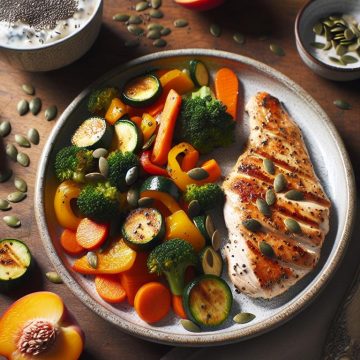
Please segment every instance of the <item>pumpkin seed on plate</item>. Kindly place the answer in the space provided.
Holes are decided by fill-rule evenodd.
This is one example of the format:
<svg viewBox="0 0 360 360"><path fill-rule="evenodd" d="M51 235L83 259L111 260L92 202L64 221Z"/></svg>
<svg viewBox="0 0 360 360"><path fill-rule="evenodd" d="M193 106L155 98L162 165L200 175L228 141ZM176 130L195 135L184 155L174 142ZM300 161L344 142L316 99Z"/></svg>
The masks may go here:
<svg viewBox="0 0 360 360"><path fill-rule="evenodd" d="M332 56L329 56L329 60L334 63L337 64L341 64L340 60Z"/></svg>
<svg viewBox="0 0 360 360"><path fill-rule="evenodd" d="M199 202L197 200L193 200L189 203L188 208L188 214L190 218L193 218L200 214L201 208Z"/></svg>
<svg viewBox="0 0 360 360"><path fill-rule="evenodd" d="M176 19L173 24L174 24L175 27L180 28L188 26L188 21L184 19Z"/></svg>
<svg viewBox="0 0 360 360"><path fill-rule="evenodd" d="M267 191L265 197L266 203L270 206L274 204L276 200L276 196L274 191L270 189L268 190Z"/></svg>
<svg viewBox="0 0 360 360"><path fill-rule="evenodd" d="M6 121L1 122L0 127L0 136L2 137L6 137L11 131L11 126L10 122L6 120Z"/></svg>
<svg viewBox="0 0 360 360"><path fill-rule="evenodd" d="M138 36L142 34L143 34L144 30L144 29L137 25L132 24L127 26L127 30L132 34Z"/></svg>
<svg viewBox="0 0 360 360"><path fill-rule="evenodd" d="M129 190L127 193L127 201L129 205L133 208L137 207L140 195L139 189L134 187L134 188L129 189Z"/></svg>
<svg viewBox="0 0 360 360"><path fill-rule="evenodd" d="M154 201L154 199L149 197L143 197L138 200L138 206L141 207L148 207L152 205Z"/></svg>
<svg viewBox="0 0 360 360"><path fill-rule="evenodd" d="M149 39L155 40L160 38L161 36L160 31L158 30L151 30L147 33L146 37Z"/></svg>
<svg viewBox="0 0 360 360"><path fill-rule="evenodd" d="M214 250L217 251L220 249L221 245L221 239L220 232L217 230L215 230L211 238L211 243Z"/></svg>
<svg viewBox="0 0 360 360"><path fill-rule="evenodd" d="M182 319L181 318L180 323L184 329L190 332L201 332L201 331L200 327L190 320L186 319Z"/></svg>
<svg viewBox="0 0 360 360"><path fill-rule="evenodd" d="M349 28L345 30L344 33L345 39L350 40L352 40L353 39L355 35L351 29Z"/></svg>
<svg viewBox="0 0 360 360"><path fill-rule="evenodd" d="M15 228L19 227L21 225L21 221L20 220L17 216L13 215L3 216L3 221L10 227Z"/></svg>
<svg viewBox="0 0 360 360"><path fill-rule="evenodd" d="M286 227L290 232L295 233L299 233L301 232L301 228L298 222L295 220L291 218L288 218L284 220L284 223Z"/></svg>
<svg viewBox="0 0 360 360"><path fill-rule="evenodd" d="M17 190L24 193L27 192L27 185L26 181L19 177L15 177L14 181L14 185Z"/></svg>
<svg viewBox="0 0 360 360"><path fill-rule="evenodd" d="M345 55L340 58L345 62L347 63L345 64L352 64L358 62L359 60L354 57L350 55Z"/></svg>
<svg viewBox="0 0 360 360"><path fill-rule="evenodd" d="M2 199L0 199L0 210L5 211L10 210L12 208L9 201Z"/></svg>
<svg viewBox="0 0 360 360"><path fill-rule="evenodd" d="M259 249L261 253L265 256L269 258L273 258L275 255L275 253L271 245L270 245L265 241L261 241L259 245Z"/></svg>
<svg viewBox="0 0 360 360"><path fill-rule="evenodd" d="M95 150L94 149L92 156L95 158L106 157L108 153L107 149L103 148L99 148Z"/></svg>
<svg viewBox="0 0 360 360"><path fill-rule="evenodd" d="M28 95L34 95L35 93L35 88L30 84L23 84L22 86L22 90Z"/></svg>
<svg viewBox="0 0 360 360"><path fill-rule="evenodd" d="M130 24L138 25L142 23L143 23L143 21L141 17L137 15L131 15L129 18L127 23Z"/></svg>
<svg viewBox="0 0 360 360"><path fill-rule="evenodd" d="M150 31L151 30L159 30L159 31L163 29L164 27L160 24L155 23L151 23L147 25L147 29Z"/></svg>
<svg viewBox="0 0 360 360"><path fill-rule="evenodd" d="M22 116L29 112L29 102L27 100L23 99L19 101L17 105L17 110L20 116Z"/></svg>
<svg viewBox="0 0 360 360"><path fill-rule="evenodd" d="M151 0L151 2L150 3L152 8L154 9L158 9L162 4L162 0Z"/></svg>
<svg viewBox="0 0 360 360"><path fill-rule="evenodd" d="M327 41L323 49L324 50L330 50L331 49L333 45L332 42L328 41Z"/></svg>
<svg viewBox="0 0 360 360"><path fill-rule="evenodd" d="M12 175L13 173L11 169L6 169L4 170L0 170L0 183L7 181Z"/></svg>
<svg viewBox="0 0 360 360"><path fill-rule="evenodd" d="M139 167L137 166L133 166L135 167L130 168L127 172L125 176L125 180L126 184L130 186L130 185L134 184L137 180L139 176Z"/></svg>
<svg viewBox="0 0 360 360"><path fill-rule="evenodd" d="M256 232L260 230L262 225L261 224L260 222L255 219L248 219L243 221L242 222L243 226L247 229L253 232Z"/></svg>
<svg viewBox="0 0 360 360"><path fill-rule="evenodd" d="M216 230L212 219L210 215L207 215L205 221L205 228L209 237L212 238L213 235Z"/></svg>
<svg viewBox="0 0 360 360"><path fill-rule="evenodd" d="M15 141L19 146L23 147L27 147L27 148L31 147L31 145L28 139L22 135L19 134L15 134Z"/></svg>
<svg viewBox="0 0 360 360"><path fill-rule="evenodd" d="M142 150L146 150L150 148L154 142L156 138L156 134L153 134L144 144L142 148Z"/></svg>
<svg viewBox="0 0 360 360"><path fill-rule="evenodd" d="M311 42L310 45L315 48L320 49L324 49L326 45L324 43L316 42Z"/></svg>
<svg viewBox="0 0 360 360"><path fill-rule="evenodd" d="M31 112L33 115L37 115L40 112L42 104L41 99L37 97L36 97L32 99L31 99L29 104L29 108Z"/></svg>
<svg viewBox="0 0 360 360"><path fill-rule="evenodd" d="M269 217L271 216L271 211L269 206L266 201L260 198L257 198L256 203L256 205L259 210L264 216Z"/></svg>
<svg viewBox="0 0 360 360"><path fill-rule="evenodd" d="M244 324L249 322L253 320L256 316L254 314L250 313L247 313L243 312L245 313L240 313L234 316L233 321L239 324Z"/></svg>
<svg viewBox="0 0 360 360"><path fill-rule="evenodd" d="M339 44L336 48L335 51L336 49L336 54L340 56L344 55L347 52L347 48L344 46Z"/></svg>
<svg viewBox="0 0 360 360"><path fill-rule="evenodd" d="M265 158L263 160L263 166L266 172L272 175L276 174L275 173L275 167L273 161L269 159Z"/></svg>
<svg viewBox="0 0 360 360"><path fill-rule="evenodd" d="M50 121L56 118L57 114L57 107L54 105L50 106L45 110L45 119L48 121Z"/></svg>
<svg viewBox="0 0 360 360"><path fill-rule="evenodd" d="M221 35L222 31L221 27L219 25L215 24L211 24L210 27L210 31L211 35L213 35L215 37L219 37Z"/></svg>
<svg viewBox="0 0 360 360"><path fill-rule="evenodd" d="M57 272L51 271L52 272L48 272L45 274L47 279L51 282L55 284L62 284L63 282L61 278Z"/></svg>
<svg viewBox="0 0 360 360"><path fill-rule="evenodd" d="M349 103L343 100L339 99L338 99L333 102L334 104L334 105L343 110L350 110L352 107Z"/></svg>
<svg viewBox="0 0 360 360"><path fill-rule="evenodd" d="M274 180L274 189L277 193L282 191L286 188L287 184L287 181L285 177L282 173L281 173L277 175Z"/></svg>
<svg viewBox="0 0 360 360"><path fill-rule="evenodd" d="M233 40L237 43L241 45L245 43L245 36L243 34L236 32L233 36Z"/></svg>
<svg viewBox="0 0 360 360"><path fill-rule="evenodd" d="M104 175L98 172L93 172L85 175L85 180L89 182L95 182L104 181L105 179Z"/></svg>
<svg viewBox="0 0 360 360"><path fill-rule="evenodd" d="M7 196L7 199L9 202L16 203L20 202L27 197L26 193L20 191L16 191L11 193Z"/></svg>
<svg viewBox="0 0 360 360"><path fill-rule="evenodd" d="M304 196L302 192L297 190L294 190L294 189L285 193L285 197L290 200L300 201L304 199Z"/></svg>
<svg viewBox="0 0 360 360"><path fill-rule="evenodd" d="M166 27L167 28L164 28L160 30L160 34L163 36L166 36L170 34L171 33L171 29Z"/></svg>
<svg viewBox="0 0 360 360"><path fill-rule="evenodd" d="M149 6L148 2L146 1L142 1L138 2L135 6L135 10L139 12L142 11L146 10Z"/></svg>
<svg viewBox="0 0 360 360"><path fill-rule="evenodd" d="M350 52L355 51L359 48L360 48L360 44L356 43L353 44L348 46L348 49Z"/></svg>
<svg viewBox="0 0 360 360"><path fill-rule="evenodd" d="M106 158L104 157L100 157L99 160L99 165L98 163L100 173L106 178L108 176L109 168L108 162Z"/></svg>
<svg viewBox="0 0 360 360"><path fill-rule="evenodd" d="M38 145L40 140L40 136L38 130L34 128L28 129L27 136L31 143Z"/></svg>
<svg viewBox="0 0 360 360"><path fill-rule="evenodd" d="M162 11L158 9L151 9L149 13L151 18L163 18L164 15Z"/></svg>
<svg viewBox="0 0 360 360"><path fill-rule="evenodd" d="M98 267L98 259L97 254L91 251L89 251L88 253L87 251L86 258L89 266L95 269Z"/></svg>
<svg viewBox="0 0 360 360"><path fill-rule="evenodd" d="M322 35L323 31L324 31L323 26L323 24L321 23L316 23L313 28L313 32L317 34L318 35Z"/></svg>
<svg viewBox="0 0 360 360"><path fill-rule="evenodd" d="M163 39L156 39L158 40L154 40L153 45L156 47L163 47L167 45L167 42Z"/></svg>
<svg viewBox="0 0 360 360"><path fill-rule="evenodd" d="M192 179L200 181L201 180L203 180L209 177L209 173L205 170L202 168L193 168L187 172L188 176Z"/></svg>
<svg viewBox="0 0 360 360"><path fill-rule="evenodd" d="M278 56L284 56L285 54L285 52L282 47L281 47L276 44L270 44L270 46L269 46L271 51Z"/></svg>
<svg viewBox="0 0 360 360"><path fill-rule="evenodd" d="M137 39L131 39L133 40L129 40L125 41L124 46L130 48L136 47L140 45L140 41Z"/></svg>
<svg viewBox="0 0 360 360"><path fill-rule="evenodd" d="M130 17L128 14L118 13L113 16L113 20L117 21L124 22L128 21Z"/></svg>

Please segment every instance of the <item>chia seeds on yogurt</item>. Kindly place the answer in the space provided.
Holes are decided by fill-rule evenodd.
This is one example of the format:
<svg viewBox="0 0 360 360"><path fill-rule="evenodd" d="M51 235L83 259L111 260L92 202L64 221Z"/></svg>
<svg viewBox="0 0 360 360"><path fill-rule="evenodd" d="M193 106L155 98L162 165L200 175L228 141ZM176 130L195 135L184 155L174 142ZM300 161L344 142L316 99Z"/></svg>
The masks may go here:
<svg viewBox="0 0 360 360"><path fill-rule="evenodd" d="M97 8L100 0L0 0L0 45L15 48L32 48L51 43L68 36L73 33L78 31L86 24Z"/></svg>

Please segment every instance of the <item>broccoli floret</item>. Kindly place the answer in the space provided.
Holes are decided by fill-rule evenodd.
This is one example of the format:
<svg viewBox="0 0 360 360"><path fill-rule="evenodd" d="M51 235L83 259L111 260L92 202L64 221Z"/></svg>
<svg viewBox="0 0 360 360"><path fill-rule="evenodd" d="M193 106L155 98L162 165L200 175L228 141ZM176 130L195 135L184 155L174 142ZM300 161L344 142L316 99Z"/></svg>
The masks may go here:
<svg viewBox="0 0 360 360"><path fill-rule="evenodd" d="M99 221L108 221L119 213L119 208L118 193L116 188L112 186L107 182L101 182L96 184L89 184L84 187L81 191L79 195L77 200L77 204L82 215L93 219Z"/></svg>
<svg viewBox="0 0 360 360"><path fill-rule="evenodd" d="M166 241L152 250L148 257L147 266L150 273L155 273L159 275L164 274L170 286L171 292L175 295L181 295L184 288L184 277L187 266L197 266L198 258L191 244L179 238Z"/></svg>
<svg viewBox="0 0 360 360"><path fill-rule="evenodd" d="M72 180L78 182L83 182L85 174L93 169L95 164L94 159L92 155L92 151L82 148L75 146L69 146L60 150L57 154L55 160L55 170L56 176L59 181Z"/></svg>
<svg viewBox="0 0 360 360"><path fill-rule="evenodd" d="M191 96L193 99L197 97L204 98L208 96L211 96L211 98L214 98L214 96L210 88L211 87L205 86L201 86L200 89L194 92L192 92Z"/></svg>
<svg viewBox="0 0 360 360"><path fill-rule="evenodd" d="M203 98L199 96L192 98L184 98L182 104L180 114L177 120L177 125L175 134L178 141L185 141L191 144L201 153L208 153L217 147L230 145L234 140L234 133L235 123L230 115L226 111L226 107L219 101L209 96Z"/></svg>
<svg viewBox="0 0 360 360"><path fill-rule="evenodd" d="M131 152L126 152L124 153L118 150L117 150L110 153L107 159L109 167L108 178L112 186L115 186L119 191L123 191L126 189L126 185L125 178L127 171L131 168L135 166L139 166L139 160L137 156Z"/></svg>
<svg viewBox="0 0 360 360"><path fill-rule="evenodd" d="M216 184L211 183L200 186L193 184L187 186L184 194L184 198L186 202L190 202L197 199L202 210L210 210L218 207L223 205L224 199L224 194L221 188Z"/></svg>
<svg viewBox="0 0 360 360"><path fill-rule="evenodd" d="M89 112L97 115L104 116L111 103L112 99L120 96L120 90L114 87L107 87L100 89L94 90L90 95L88 102L88 108Z"/></svg>

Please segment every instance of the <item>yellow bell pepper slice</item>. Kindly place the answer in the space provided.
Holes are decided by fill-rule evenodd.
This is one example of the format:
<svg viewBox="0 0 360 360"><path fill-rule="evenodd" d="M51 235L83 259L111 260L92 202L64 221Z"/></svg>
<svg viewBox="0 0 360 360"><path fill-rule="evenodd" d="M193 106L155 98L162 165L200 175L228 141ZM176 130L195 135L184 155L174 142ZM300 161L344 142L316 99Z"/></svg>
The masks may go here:
<svg viewBox="0 0 360 360"><path fill-rule="evenodd" d="M153 190L146 190L142 192L141 191L140 198L149 197L160 201L168 208L171 213L174 213L182 209L181 208L180 206L174 198L170 195L164 192L157 191Z"/></svg>
<svg viewBox="0 0 360 360"><path fill-rule="evenodd" d="M124 115L127 113L127 106L118 98L114 98L111 102L109 107L105 115L105 118L108 123L112 125Z"/></svg>
<svg viewBox="0 0 360 360"><path fill-rule="evenodd" d="M141 129L143 134L144 139L144 143L150 139L150 138L154 133L156 129L157 125L156 121L150 114L146 113L144 113L142 117L141 125Z"/></svg>

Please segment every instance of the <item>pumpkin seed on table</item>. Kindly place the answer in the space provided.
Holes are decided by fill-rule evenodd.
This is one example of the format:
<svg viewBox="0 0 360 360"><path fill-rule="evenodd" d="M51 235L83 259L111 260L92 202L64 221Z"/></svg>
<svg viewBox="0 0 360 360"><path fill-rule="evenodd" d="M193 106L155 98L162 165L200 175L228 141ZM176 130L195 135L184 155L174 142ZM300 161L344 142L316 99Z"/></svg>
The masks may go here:
<svg viewBox="0 0 360 360"><path fill-rule="evenodd" d="M154 40L153 45L156 47L163 47L167 45L167 42L163 39L159 38L161 39Z"/></svg>
<svg viewBox="0 0 360 360"><path fill-rule="evenodd" d="M343 100L339 99L338 99L333 102L334 104L334 105L343 110L350 110L352 107L349 103Z"/></svg>
<svg viewBox="0 0 360 360"><path fill-rule="evenodd" d="M201 332L201 331L200 327L190 320L186 319L182 319L181 318L180 323L184 329L190 332Z"/></svg>
<svg viewBox="0 0 360 360"><path fill-rule="evenodd" d="M256 205L259 210L264 216L269 217L271 216L271 211L269 206L266 201L260 198L257 198L256 203Z"/></svg>
<svg viewBox="0 0 360 360"><path fill-rule="evenodd" d="M38 145L40 140L40 136L38 130L34 128L30 128L27 133L27 136L31 143L35 144L33 145Z"/></svg>
<svg viewBox="0 0 360 360"><path fill-rule="evenodd" d="M245 36L243 34L236 32L233 36L233 40L237 43L241 45L245 43Z"/></svg>
<svg viewBox="0 0 360 360"><path fill-rule="evenodd" d="M295 233L299 233L301 232L301 228L298 222L295 220L291 218L288 218L284 220L284 223L286 227L290 232Z"/></svg>
<svg viewBox="0 0 360 360"><path fill-rule="evenodd" d="M163 36L166 36L170 34L171 33L171 29L169 28L164 28L160 30L160 34Z"/></svg>
<svg viewBox="0 0 360 360"><path fill-rule="evenodd" d="M12 175L13 173L11 169L6 169L4 170L0 170L0 183L7 181Z"/></svg>
<svg viewBox="0 0 360 360"><path fill-rule="evenodd" d="M23 99L19 101L17 105L17 111L21 117L22 116L29 112L29 102L27 100Z"/></svg>
<svg viewBox="0 0 360 360"><path fill-rule="evenodd" d="M188 21L184 19L176 19L173 23L175 27L180 28L188 26Z"/></svg>
<svg viewBox="0 0 360 360"><path fill-rule="evenodd" d="M262 225L261 224L260 222L255 219L247 219L243 221L242 222L243 226L247 229L253 232L256 232L260 230Z"/></svg>
<svg viewBox="0 0 360 360"><path fill-rule="evenodd" d="M300 201L304 199L304 196L302 192L297 190L294 190L294 189L285 193L285 197L290 200L293 200Z"/></svg>
<svg viewBox="0 0 360 360"><path fill-rule="evenodd" d="M149 39L155 40L160 38L161 36L161 34L159 30L151 30L147 33L146 37Z"/></svg>
<svg viewBox="0 0 360 360"><path fill-rule="evenodd" d="M40 111L41 109L42 103L40 98L36 97L36 98L31 99L29 103L29 108L31 112L33 115L37 115Z"/></svg>
<svg viewBox="0 0 360 360"><path fill-rule="evenodd" d="M190 218L193 218L200 214L201 208L199 202L197 200L193 200L189 203L188 208L188 214Z"/></svg>
<svg viewBox="0 0 360 360"><path fill-rule="evenodd" d="M45 119L48 121L50 121L56 118L57 114L57 107L54 105L50 106L45 110Z"/></svg>
<svg viewBox="0 0 360 360"><path fill-rule="evenodd" d="M148 207L152 205L154 201L154 199L149 197L143 197L138 200L138 206L141 207Z"/></svg>
<svg viewBox="0 0 360 360"><path fill-rule="evenodd" d="M209 173L205 170L202 168L193 168L187 172L188 176L192 179L200 181L201 180L203 180L209 177Z"/></svg>
<svg viewBox="0 0 360 360"><path fill-rule="evenodd" d="M97 254L91 251L89 251L86 256L87 261L89 265L89 266L95 269L98 267L98 259Z"/></svg>
<svg viewBox="0 0 360 360"><path fill-rule="evenodd" d="M10 210L12 208L9 201L2 199L0 199L0 210L5 211Z"/></svg>
<svg viewBox="0 0 360 360"><path fill-rule="evenodd" d="M128 20L127 23L130 24L138 25L143 23L143 21L141 17L137 15L131 15Z"/></svg>
<svg viewBox="0 0 360 360"><path fill-rule="evenodd" d="M215 230L211 238L211 243L214 250L217 251L220 249L221 245L221 239L220 232L217 230Z"/></svg>
<svg viewBox="0 0 360 360"><path fill-rule="evenodd" d="M149 13L150 15L150 17L155 18L163 18L164 15L162 11L158 9L151 9Z"/></svg>
<svg viewBox="0 0 360 360"><path fill-rule="evenodd" d="M34 95L35 93L35 88L30 84L23 84L21 87L24 92L28 95Z"/></svg>
<svg viewBox="0 0 360 360"><path fill-rule="evenodd" d="M149 3L146 1L142 1L138 2L135 6L135 10L139 12L142 11L146 10L149 6Z"/></svg>
<svg viewBox="0 0 360 360"><path fill-rule="evenodd" d="M24 153L20 152L17 155L17 162L24 167L25 167L29 166L30 162L30 159L28 155Z"/></svg>
<svg viewBox="0 0 360 360"><path fill-rule="evenodd" d="M11 193L7 196L7 199L9 202L16 203L20 202L26 198L26 193L20 191L16 191Z"/></svg>
<svg viewBox="0 0 360 360"><path fill-rule="evenodd" d="M282 47L279 46L275 44L270 44L270 46L269 46L271 51L278 56L284 56L285 54L285 52Z"/></svg>
<svg viewBox="0 0 360 360"><path fill-rule="evenodd" d="M125 176L125 181L127 185L131 185L135 183L137 180L139 176L139 167L137 166L133 166L135 167L130 168L127 172Z"/></svg>
<svg viewBox="0 0 360 360"><path fill-rule="evenodd" d="M273 161L269 159L265 158L263 160L263 166L266 172L272 175L276 174L275 173L275 167Z"/></svg>
<svg viewBox="0 0 360 360"><path fill-rule="evenodd" d="M95 150L94 150L92 155L93 155L94 158L106 157L108 153L107 149L103 148L99 148Z"/></svg>
<svg viewBox="0 0 360 360"><path fill-rule="evenodd" d="M19 146L28 148L32 146L31 145L28 139L22 135L19 134L15 134L15 141Z"/></svg>
<svg viewBox="0 0 360 360"><path fill-rule="evenodd" d="M129 20L130 16L127 14L118 13L113 16L113 19L114 21L125 22Z"/></svg>
<svg viewBox="0 0 360 360"><path fill-rule="evenodd" d="M21 225L21 221L20 220L17 216L13 215L3 216L3 221L10 227L15 228L19 227Z"/></svg>
<svg viewBox="0 0 360 360"><path fill-rule="evenodd" d="M6 120L6 121L1 122L0 127L0 136L2 137L6 137L11 131L11 126L10 122Z"/></svg>
<svg viewBox="0 0 360 360"><path fill-rule="evenodd" d="M151 2L150 3L152 8L154 9L158 9L162 4L162 0L151 0Z"/></svg>
<svg viewBox="0 0 360 360"><path fill-rule="evenodd" d="M58 273L54 272L55 271L50 271L45 274L47 279L51 282L55 284L62 284L63 282L61 278Z"/></svg>
<svg viewBox="0 0 360 360"><path fill-rule="evenodd" d="M89 182L93 182L104 181L105 179L104 175L98 172L93 172L85 175L85 180Z"/></svg>
<svg viewBox="0 0 360 360"><path fill-rule="evenodd" d="M151 23L147 25L147 30L158 30L160 31L165 28L160 24L155 23Z"/></svg>
<svg viewBox="0 0 360 360"><path fill-rule="evenodd" d="M16 160L18 152L16 147L12 144L7 144L6 147L6 153L12 160L16 162Z"/></svg>
<svg viewBox="0 0 360 360"><path fill-rule="evenodd" d="M233 321L239 324L244 324L249 322L253 320L256 316L254 314L250 313L247 313L243 312L245 313L240 313L234 316Z"/></svg>
<svg viewBox="0 0 360 360"><path fill-rule="evenodd" d="M138 36L142 34L143 34L144 30L144 28L143 30L140 26L132 24L127 26L127 30L132 34Z"/></svg>
<svg viewBox="0 0 360 360"><path fill-rule="evenodd" d="M131 40L125 41L124 46L130 48L136 47L140 45L140 41L138 39L135 39Z"/></svg>
<svg viewBox="0 0 360 360"><path fill-rule="evenodd" d="M221 35L222 31L221 27L220 26L216 24L212 24L210 27L210 31L211 35L216 36L214 37L219 37Z"/></svg>
<svg viewBox="0 0 360 360"><path fill-rule="evenodd" d="M275 255L275 253L271 245L270 245L265 241L261 241L259 245L259 249L261 253L265 256L269 258L273 258Z"/></svg>
<svg viewBox="0 0 360 360"><path fill-rule="evenodd" d="M277 193L282 191L286 188L287 184L287 181L285 177L282 173L281 173L277 175L274 180L274 189Z"/></svg>
<svg viewBox="0 0 360 360"><path fill-rule="evenodd" d="M19 177L15 177L14 181L14 185L17 190L24 193L27 192L27 185L26 181Z"/></svg>

